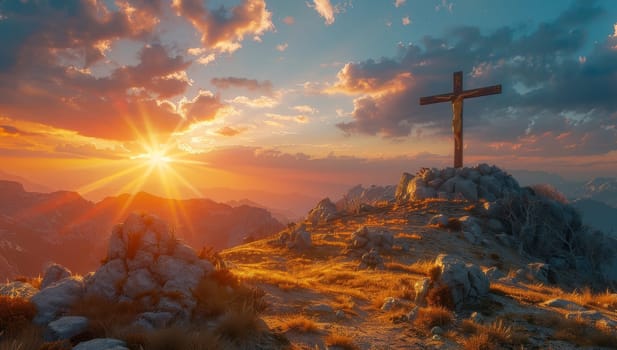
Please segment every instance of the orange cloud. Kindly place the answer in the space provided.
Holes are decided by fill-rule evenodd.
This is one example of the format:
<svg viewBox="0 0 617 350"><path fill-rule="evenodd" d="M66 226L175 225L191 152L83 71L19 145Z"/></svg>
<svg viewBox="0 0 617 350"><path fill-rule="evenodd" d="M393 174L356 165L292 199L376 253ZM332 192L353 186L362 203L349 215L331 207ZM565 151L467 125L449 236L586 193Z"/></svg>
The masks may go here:
<svg viewBox="0 0 617 350"><path fill-rule="evenodd" d="M190 22L201 34L201 42L205 47L218 50L224 52L233 52L241 47L241 43L246 36L258 38L266 32L273 29L274 27L271 21L271 13L267 10L265 0L243 0L240 4L229 9L223 6L216 11L211 11L205 7L203 1L199 0L173 0L172 6L176 11L178 15L186 17Z"/></svg>
<svg viewBox="0 0 617 350"><path fill-rule="evenodd" d="M227 137L235 136L245 131L247 129L245 128L235 128L228 126L224 126L216 131L217 134L224 136L229 136Z"/></svg>
<svg viewBox="0 0 617 350"><path fill-rule="evenodd" d="M335 10L329 0L313 0L313 5L311 6L319 15L325 19L326 25L330 25L334 23L335 19L334 12L335 14Z"/></svg>
<svg viewBox="0 0 617 350"><path fill-rule="evenodd" d="M260 81L253 79L242 78L236 77L225 77L223 78L215 78L211 79L211 83L220 89L227 89L235 87L238 88L243 88L247 89L251 91L261 91L269 95L272 94L272 83L268 80L260 82Z"/></svg>
<svg viewBox="0 0 617 350"><path fill-rule="evenodd" d="M409 72L402 72L394 70L378 76L372 75L362 67L352 63L347 63L337 74L337 81L333 86L326 89L325 93L342 93L352 95L363 94L373 96L382 96L392 94L406 90L411 84L413 80L413 75Z"/></svg>

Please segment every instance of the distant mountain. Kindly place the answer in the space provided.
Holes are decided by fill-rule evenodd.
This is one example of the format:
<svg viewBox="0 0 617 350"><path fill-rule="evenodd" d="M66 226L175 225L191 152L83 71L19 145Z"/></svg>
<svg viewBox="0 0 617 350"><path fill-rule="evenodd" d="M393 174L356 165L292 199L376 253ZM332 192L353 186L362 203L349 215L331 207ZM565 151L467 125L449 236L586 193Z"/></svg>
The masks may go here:
<svg viewBox="0 0 617 350"><path fill-rule="evenodd" d="M52 192L53 190L48 187L31 181L25 178L0 170L0 180L5 180L17 182L23 185L23 186L27 191L36 192Z"/></svg>
<svg viewBox="0 0 617 350"><path fill-rule="evenodd" d="M599 177L600 178L595 178L587 182L582 186L576 196L580 198L591 199L603 202L617 209L617 178Z"/></svg>
<svg viewBox="0 0 617 350"><path fill-rule="evenodd" d="M591 227L613 235L617 238L617 208L608 205L599 201L591 199L579 199L570 203L582 214L583 223L586 225Z"/></svg>
<svg viewBox="0 0 617 350"><path fill-rule="evenodd" d="M172 200L140 192L133 196L126 194L114 197L108 197L97 203L85 200L78 193L62 191L47 193L27 192L21 184L13 181L0 181L0 269L0 279L4 270L14 273L30 275L40 272L46 263L53 261L63 264L78 273L94 270L98 262L104 255L105 243L114 224L122 222L130 212L148 212L159 216L171 224L177 236L195 247L212 246L219 250L242 243L245 239L258 238L280 231L284 226L265 209L247 205L232 206L207 199ZM3 266L3 256L11 266Z"/></svg>

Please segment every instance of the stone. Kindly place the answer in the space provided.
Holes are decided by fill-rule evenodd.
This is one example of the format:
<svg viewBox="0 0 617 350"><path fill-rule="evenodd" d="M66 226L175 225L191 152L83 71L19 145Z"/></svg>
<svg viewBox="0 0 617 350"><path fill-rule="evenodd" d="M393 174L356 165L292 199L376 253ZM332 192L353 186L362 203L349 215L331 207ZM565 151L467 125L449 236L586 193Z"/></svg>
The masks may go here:
<svg viewBox="0 0 617 350"><path fill-rule="evenodd" d="M129 350L125 342L121 340L110 338L98 338L83 342L82 342L73 347L73 350Z"/></svg>
<svg viewBox="0 0 617 350"><path fill-rule="evenodd" d="M342 310L337 310L335 314L336 318L341 319L345 318L345 316L346 316L344 311Z"/></svg>
<svg viewBox="0 0 617 350"><path fill-rule="evenodd" d="M174 317L173 313L167 312L145 312L137 315L137 322L140 324L147 324L147 327L143 327L145 328L149 327L153 329L159 329L164 328L170 325Z"/></svg>
<svg viewBox="0 0 617 350"><path fill-rule="evenodd" d="M438 189L438 191L447 193L449 194L454 193L455 188L455 184L458 180L459 179L455 177L451 177L446 179Z"/></svg>
<svg viewBox="0 0 617 350"><path fill-rule="evenodd" d="M128 242L127 237L131 235L140 234L146 231L146 227L142 215L136 213L132 213L127 216L122 226L123 240L124 242Z"/></svg>
<svg viewBox="0 0 617 350"><path fill-rule="evenodd" d="M292 233L292 240L288 246L289 248L293 248L301 250L311 249L312 245L312 237L310 233L306 230L304 225L301 225L297 230Z"/></svg>
<svg viewBox="0 0 617 350"><path fill-rule="evenodd" d="M424 278L414 283L415 298L414 300L415 304L420 305L424 305L426 300L426 297L428 293L431 283L430 279L428 278Z"/></svg>
<svg viewBox="0 0 617 350"><path fill-rule="evenodd" d="M0 296L17 297L27 299L29 299L40 291L34 287L30 284L25 282L18 281L15 281L3 284L0 284Z"/></svg>
<svg viewBox="0 0 617 350"><path fill-rule="evenodd" d="M502 185L495 177L488 175L485 175L481 176L479 181L479 185L483 187L491 193L497 198L500 198L502 195Z"/></svg>
<svg viewBox="0 0 617 350"><path fill-rule="evenodd" d="M47 331L45 337L47 341L53 341L69 339L76 335L80 334L82 332L87 328L88 324L88 320L86 317L78 316L65 316L49 323Z"/></svg>
<svg viewBox="0 0 617 350"><path fill-rule="evenodd" d="M470 201L474 202L478 200L478 194L477 185L473 181L466 179L461 178L455 182L454 187L454 193L458 193L462 194L464 198Z"/></svg>
<svg viewBox="0 0 617 350"><path fill-rule="evenodd" d="M62 313L66 311L78 300L83 297L84 291L84 285L82 279L75 277L69 277L57 282L46 288L40 291L31 298L32 303L37 307L37 313L33 321L40 325L49 323Z"/></svg>
<svg viewBox="0 0 617 350"><path fill-rule="evenodd" d="M319 223L324 223L335 218L339 216L339 214L335 204L328 198L323 198L316 206L316 207L310 210L307 216L307 220L315 225Z"/></svg>
<svg viewBox="0 0 617 350"><path fill-rule="evenodd" d="M134 299L143 294L154 291L160 287L149 270L144 268L135 270L129 272L125 283L123 287L123 295L124 295L132 299Z"/></svg>
<svg viewBox="0 0 617 350"><path fill-rule="evenodd" d="M334 313L334 309L329 305L325 304L314 304L316 305L311 305L307 306L304 310L309 313L314 313L327 314Z"/></svg>
<svg viewBox="0 0 617 350"><path fill-rule="evenodd" d="M484 323L484 317L478 312L474 311L470 316L470 320L477 324L481 324Z"/></svg>
<svg viewBox="0 0 617 350"><path fill-rule="evenodd" d="M199 259L193 248L185 243L179 242L179 243L175 245L173 252L173 256L178 259L180 259L191 263L195 262Z"/></svg>
<svg viewBox="0 0 617 350"><path fill-rule="evenodd" d="M568 313L566 314L565 318L570 320L575 319L581 319L587 321L591 321L595 322L600 320L605 319L605 317L601 312L593 310L590 310L586 311L579 311Z"/></svg>
<svg viewBox="0 0 617 350"><path fill-rule="evenodd" d="M428 187L424 181L419 177L415 177L409 181L407 189L407 193L409 194L409 200L413 201L416 200L423 200L428 198L432 198L436 197L437 192L433 187Z"/></svg>
<svg viewBox="0 0 617 350"><path fill-rule="evenodd" d="M386 268L383 262L383 259L375 248L372 248L370 251L362 255L360 264L358 268L361 269L371 269L382 270Z"/></svg>
<svg viewBox="0 0 617 350"><path fill-rule="evenodd" d="M496 281L506 276L504 273L495 266L488 268L485 272L485 274L489 280L490 281Z"/></svg>
<svg viewBox="0 0 617 350"><path fill-rule="evenodd" d="M466 264L457 257L444 254L440 254L435 261L435 265L440 267L441 273L439 278L440 282L450 288L456 308L459 309L463 304L476 302L481 298L487 296L489 292L489 281L487 277L477 265L470 264Z"/></svg>
<svg viewBox="0 0 617 350"><path fill-rule="evenodd" d="M106 263L98 269L89 281L89 283L86 287L86 295L97 295L114 301L118 295L118 289L125 281L127 277L127 271L124 263L125 262L119 259L115 259Z"/></svg>
<svg viewBox="0 0 617 350"><path fill-rule="evenodd" d="M505 226L501 221L501 220L494 218L489 218L486 223L486 227L493 232L500 233L500 232L504 232L506 230Z"/></svg>
<svg viewBox="0 0 617 350"><path fill-rule="evenodd" d="M558 298L556 298L544 302L539 305L541 305L546 307L550 307L567 310L572 311L584 311L587 309L586 308L574 302Z"/></svg>
<svg viewBox="0 0 617 350"><path fill-rule="evenodd" d="M438 326L436 326L431 329L431 334L441 336L439 335L443 335L444 332L442 328Z"/></svg>
<svg viewBox="0 0 617 350"><path fill-rule="evenodd" d="M400 202L404 202L409 201L409 194L407 190L409 183L414 177L414 176L406 172L404 172L401 177L397 186L395 196L396 201Z"/></svg>
<svg viewBox="0 0 617 350"><path fill-rule="evenodd" d="M412 322L416 319L418 312L418 306L414 306L406 315L408 321L414 323Z"/></svg>
<svg viewBox="0 0 617 350"><path fill-rule="evenodd" d="M476 167L478 172L482 175L487 175L491 173L491 168L489 165L485 163L481 163Z"/></svg>
<svg viewBox="0 0 617 350"><path fill-rule="evenodd" d="M517 243L516 239L510 235L504 233L500 233L495 235L495 239L501 244L507 247L513 248L516 247Z"/></svg>
<svg viewBox="0 0 617 350"><path fill-rule="evenodd" d="M519 280L523 280L548 284L549 280L550 266L544 263L529 263L526 268L517 270L515 278Z"/></svg>
<svg viewBox="0 0 617 350"><path fill-rule="evenodd" d="M401 306L401 301L397 298L392 297L388 297L384 299L384 303L382 304L381 309L383 311L390 311Z"/></svg>
<svg viewBox="0 0 617 350"><path fill-rule="evenodd" d="M108 261L116 259L123 258L126 256L126 243L124 239L123 230L123 224L118 224L113 227L111 235L109 239L107 259Z"/></svg>
<svg viewBox="0 0 617 350"><path fill-rule="evenodd" d="M478 236L482 235L482 229L480 224L480 220L472 216L463 216L459 218L463 232L468 232L474 234L472 235Z"/></svg>
<svg viewBox="0 0 617 350"><path fill-rule="evenodd" d="M170 256L161 256L153 267L152 271L156 277L164 283L170 280L176 280L186 284L188 288L193 288L205 274L204 269L198 266Z"/></svg>
<svg viewBox="0 0 617 350"><path fill-rule="evenodd" d="M477 170L471 168L466 177L466 178L476 183L478 183L480 178L482 174Z"/></svg>
<svg viewBox="0 0 617 350"><path fill-rule="evenodd" d="M46 268L41 284L40 289L43 289L63 279L71 276L71 271L61 265L57 264L51 264Z"/></svg>
<svg viewBox="0 0 617 350"><path fill-rule="evenodd" d="M439 214L432 216L429 220L428 224L430 225L447 226L448 224L448 220L449 220L448 216L447 216L443 214Z"/></svg>
<svg viewBox="0 0 617 350"><path fill-rule="evenodd" d="M126 264L129 270L136 270L140 269L149 268L155 263L154 255L150 252L142 250L138 250L132 259L127 259Z"/></svg>

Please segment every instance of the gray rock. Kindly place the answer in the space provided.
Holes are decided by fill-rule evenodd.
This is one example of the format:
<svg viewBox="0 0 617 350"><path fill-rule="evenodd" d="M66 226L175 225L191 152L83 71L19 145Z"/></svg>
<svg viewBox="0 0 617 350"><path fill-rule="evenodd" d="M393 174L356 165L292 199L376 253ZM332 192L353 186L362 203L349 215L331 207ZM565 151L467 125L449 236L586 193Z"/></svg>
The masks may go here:
<svg viewBox="0 0 617 350"><path fill-rule="evenodd" d="M401 202L405 202L410 200L409 194L407 190L409 183L414 177L414 176L406 172L402 174L402 175L397 186L395 196L396 201Z"/></svg>
<svg viewBox="0 0 617 350"><path fill-rule="evenodd" d="M432 198L436 197L437 192L434 188L427 186L425 182L419 177L415 177L409 181L407 189L407 193L409 194L409 200L423 200L427 198Z"/></svg>
<svg viewBox="0 0 617 350"><path fill-rule="evenodd" d="M488 164L484 163L480 164L476 167L479 172L483 175L487 175L491 173L491 168Z"/></svg>
<svg viewBox="0 0 617 350"><path fill-rule="evenodd" d="M392 297L388 297L384 299L384 303L382 304L381 309L383 311L390 311L400 306L401 305L401 301L397 298Z"/></svg>
<svg viewBox="0 0 617 350"><path fill-rule="evenodd" d="M466 177L470 180L476 183L478 183L480 178L482 174L479 171L471 168Z"/></svg>
<svg viewBox="0 0 617 350"><path fill-rule="evenodd" d="M161 256L153 267L152 272L164 283L171 280L176 280L187 285L188 288L194 288L201 278L205 275L205 271L201 267L173 257L167 256Z"/></svg>
<svg viewBox="0 0 617 350"><path fill-rule="evenodd" d="M22 298L29 299L40 291L34 287L30 284L25 282L18 281L14 281L4 284L0 284L0 295L4 296L13 297L17 297Z"/></svg>
<svg viewBox="0 0 617 350"><path fill-rule="evenodd" d="M123 224L118 224L113 227L111 235L109 239L107 259L108 261L116 259L123 259L126 255L126 243L123 232Z"/></svg>
<svg viewBox="0 0 617 350"><path fill-rule="evenodd" d="M477 185L473 181L461 178L455 182L454 187L454 193L459 193L463 195L465 199L474 202L478 200L478 192Z"/></svg>
<svg viewBox="0 0 617 350"><path fill-rule="evenodd" d="M124 262L124 261L117 259L107 262L107 263L98 269L89 281L89 283L86 287L86 295L97 295L113 301L117 296L119 291L117 290L125 281L127 277L127 273Z"/></svg>
<svg viewBox="0 0 617 350"><path fill-rule="evenodd" d="M565 315L566 319L580 319L588 321L592 321L594 322L605 319L605 317L601 312L593 310L589 310L587 311L579 311L568 313Z"/></svg>
<svg viewBox="0 0 617 350"><path fill-rule="evenodd" d="M478 301L478 299L488 295L489 291L489 281L487 277L477 265L470 264L466 264L458 258L450 255L440 254L435 261L435 265L441 268L440 282L449 287L452 293L454 303L458 310L464 304Z"/></svg>
<svg viewBox="0 0 617 350"><path fill-rule="evenodd" d="M309 313L316 313L327 314L334 313L334 309L329 305L325 304L316 304L314 305L310 305L304 308L305 311Z"/></svg>
<svg viewBox="0 0 617 350"><path fill-rule="evenodd" d="M572 311L584 311L587 309L586 308L574 302L558 298L555 298L542 303L541 304L542 306L555 308L567 310Z"/></svg>
<svg viewBox="0 0 617 350"><path fill-rule="evenodd" d="M289 248L293 248L301 250L311 249L312 245L312 238L311 234L307 231L304 226L303 225L292 234L292 240L289 245Z"/></svg>
<svg viewBox="0 0 617 350"><path fill-rule="evenodd" d="M506 276L505 275L501 270L494 266L490 268L488 268L485 272L485 274L489 280L490 281L496 281Z"/></svg>
<svg viewBox="0 0 617 350"><path fill-rule="evenodd" d="M447 226L449 218L446 215L442 214L438 214L433 216L429 219L428 225L432 225Z"/></svg>
<svg viewBox="0 0 617 350"><path fill-rule="evenodd" d="M328 198L323 198L316 206L316 207L310 210L307 216L307 220L315 225L319 223L324 223L335 218L339 216L339 214L335 204Z"/></svg>
<svg viewBox="0 0 617 350"><path fill-rule="evenodd" d="M125 283L123 287L123 295L127 296L132 299L134 299L143 294L157 290L160 287L156 281L154 277L148 269L143 268L143 269L134 270L129 272Z"/></svg>
<svg viewBox="0 0 617 350"><path fill-rule="evenodd" d="M511 247L512 248L517 246L517 242L515 238L510 235L504 233L500 233L495 235L496 240L503 245L507 247Z"/></svg>
<svg viewBox="0 0 617 350"><path fill-rule="evenodd" d="M383 259L379 253L374 247L370 251L362 255L360 264L358 269L369 269L382 270L386 268L383 262Z"/></svg>
<svg viewBox="0 0 617 350"><path fill-rule="evenodd" d="M439 335L443 335L444 331L441 327L437 326L436 326L431 329L431 334L441 336Z"/></svg>
<svg viewBox="0 0 617 350"><path fill-rule="evenodd" d="M50 264L45 271L44 275L42 280L40 289L43 289L67 277L71 277L71 271L63 266L58 264Z"/></svg>
<svg viewBox="0 0 617 350"><path fill-rule="evenodd" d="M455 183L460 179L456 177L450 177L439 187L438 191L448 193L454 193L455 187Z"/></svg>
<svg viewBox="0 0 617 350"><path fill-rule="evenodd" d="M504 232L505 230L505 226L500 220L493 218L489 218L486 223L486 227L490 230L497 233Z"/></svg>
<svg viewBox="0 0 617 350"><path fill-rule="evenodd" d="M480 177L479 184L486 189L491 193L497 198L500 198L502 195L502 185L495 177L488 175L484 175Z"/></svg>
<svg viewBox="0 0 617 350"><path fill-rule="evenodd" d="M142 250L138 250L135 255L132 259L127 259L126 264L129 270L136 270L140 269L149 268L153 265L155 261L154 254L150 252Z"/></svg>
<svg viewBox="0 0 617 350"><path fill-rule="evenodd" d="M37 313L33 321L37 324L46 324L53 320L62 313L66 311L79 299L84 295L84 287L83 282L80 278L74 277L68 277L40 291L31 298L32 303L37 307Z"/></svg>
<svg viewBox="0 0 617 350"><path fill-rule="evenodd" d="M193 248L185 243L179 242L179 243L175 245L174 249L173 254L174 257L191 263L195 262L199 259Z"/></svg>
<svg viewBox="0 0 617 350"><path fill-rule="evenodd" d="M55 341L60 340L69 339L74 336L79 334L85 330L88 325L88 320L86 317L78 316L64 316L48 324L48 331L45 337L47 341Z"/></svg>
<svg viewBox="0 0 617 350"><path fill-rule="evenodd" d="M73 350L129 350L125 342L121 340L109 338L99 338L91 340L84 342L82 342L73 347Z"/></svg>
<svg viewBox="0 0 617 350"><path fill-rule="evenodd" d="M482 229L480 224L480 220L472 216L463 216L459 218L462 228L463 231L471 233L476 236L478 236L482 235Z"/></svg>
<svg viewBox="0 0 617 350"><path fill-rule="evenodd" d="M145 312L137 315L137 321L140 324L147 325L145 328L159 329L164 328L170 325L174 317L173 313L167 312Z"/></svg>

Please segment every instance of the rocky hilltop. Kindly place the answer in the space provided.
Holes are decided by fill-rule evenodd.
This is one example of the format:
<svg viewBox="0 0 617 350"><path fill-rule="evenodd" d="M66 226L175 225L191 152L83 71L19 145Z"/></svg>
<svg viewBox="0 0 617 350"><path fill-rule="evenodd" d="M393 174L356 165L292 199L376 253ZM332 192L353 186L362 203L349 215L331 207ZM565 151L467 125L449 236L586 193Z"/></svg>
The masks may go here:
<svg viewBox="0 0 617 350"><path fill-rule="evenodd" d="M13 296L0 298L21 326L19 331L0 321L1 342L30 342L27 348L51 347L83 349L159 349L167 343L180 348L239 349L602 349L617 348L616 240L584 227L576 211L550 188L540 186L522 188L512 176L494 166L481 165L462 169L423 169L414 175L404 174L396 191L378 191L390 197L358 194L353 206L343 206L324 198L309 212L305 220L291 224L276 235L215 253L207 250L196 253L191 247L177 239L164 221L150 214L134 214L112 229L102 264L95 272L78 277L57 264L47 268L41 281L21 280L0 286L0 294ZM23 329L38 336L24 336Z"/></svg>

